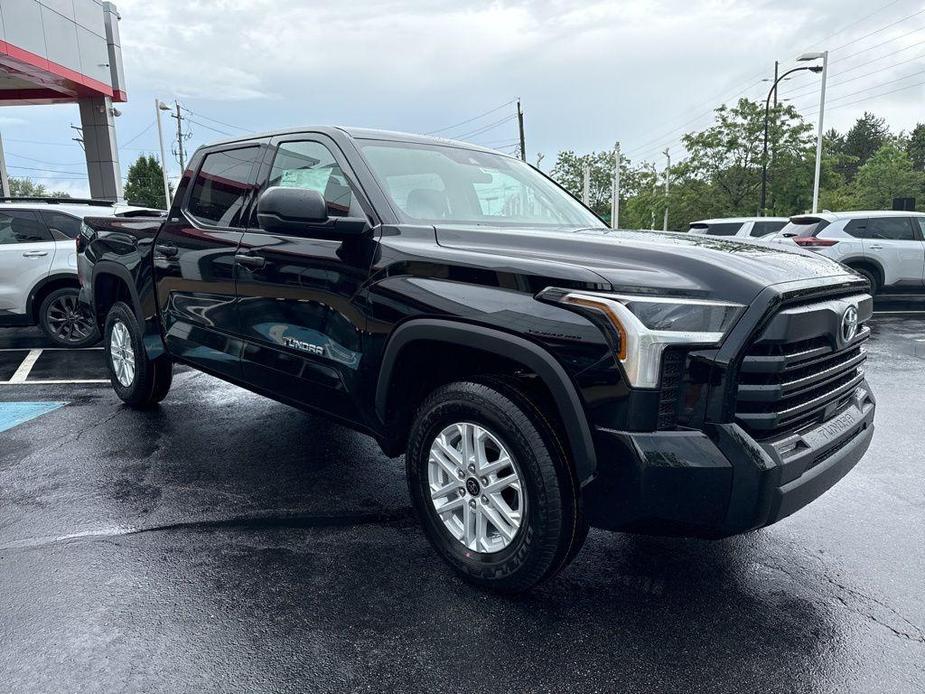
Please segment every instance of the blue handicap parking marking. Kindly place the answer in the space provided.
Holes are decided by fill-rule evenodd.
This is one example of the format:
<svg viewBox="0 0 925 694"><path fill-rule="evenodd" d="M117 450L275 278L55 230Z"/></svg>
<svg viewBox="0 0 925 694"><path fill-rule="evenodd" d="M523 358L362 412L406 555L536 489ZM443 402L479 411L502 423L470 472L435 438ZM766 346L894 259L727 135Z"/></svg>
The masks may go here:
<svg viewBox="0 0 925 694"><path fill-rule="evenodd" d="M0 402L0 432L5 431L55 410L67 404L66 402Z"/></svg>

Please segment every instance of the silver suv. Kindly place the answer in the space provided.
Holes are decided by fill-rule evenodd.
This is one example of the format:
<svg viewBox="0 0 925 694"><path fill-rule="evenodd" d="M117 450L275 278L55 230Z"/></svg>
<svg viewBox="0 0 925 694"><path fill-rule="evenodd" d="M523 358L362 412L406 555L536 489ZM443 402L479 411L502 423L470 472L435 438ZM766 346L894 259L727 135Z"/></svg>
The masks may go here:
<svg viewBox="0 0 925 694"><path fill-rule="evenodd" d="M67 347L81 347L93 344L100 338L96 326L77 304L78 286L75 239L78 235L84 218L115 215L122 216L162 214L145 208L103 201L62 198L0 198L0 327L39 325L53 343Z"/></svg>
<svg viewBox="0 0 925 694"><path fill-rule="evenodd" d="M896 292L916 292L925 290L925 214L913 212L875 211L856 211L839 213L825 213L792 217L789 224L771 240L775 243L792 244L814 251L838 261L865 276L870 281L872 294L885 290Z"/></svg>

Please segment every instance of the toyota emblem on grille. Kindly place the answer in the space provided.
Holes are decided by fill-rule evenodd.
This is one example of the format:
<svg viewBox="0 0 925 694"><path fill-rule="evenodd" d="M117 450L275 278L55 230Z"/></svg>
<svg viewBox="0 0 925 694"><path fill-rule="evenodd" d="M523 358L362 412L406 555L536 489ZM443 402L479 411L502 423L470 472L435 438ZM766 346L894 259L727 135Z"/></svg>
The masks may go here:
<svg viewBox="0 0 925 694"><path fill-rule="evenodd" d="M843 343L847 344L856 336L858 329L858 311L856 306L851 305L844 312L841 323L841 336Z"/></svg>

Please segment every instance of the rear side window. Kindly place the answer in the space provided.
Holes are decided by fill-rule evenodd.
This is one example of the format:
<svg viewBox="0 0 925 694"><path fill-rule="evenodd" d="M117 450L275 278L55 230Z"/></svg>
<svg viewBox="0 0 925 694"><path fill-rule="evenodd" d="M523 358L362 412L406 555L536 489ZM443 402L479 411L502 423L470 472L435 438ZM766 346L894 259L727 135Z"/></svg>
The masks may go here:
<svg viewBox="0 0 925 694"><path fill-rule="evenodd" d="M914 222L917 222L920 230L920 238L925 238L925 218L919 217L914 218Z"/></svg>
<svg viewBox="0 0 925 694"><path fill-rule="evenodd" d="M324 197L329 217L364 216L356 202L350 185L345 174L328 148L319 142L314 141L283 142L278 147L270 176L269 186L294 187L315 190Z"/></svg>
<svg viewBox="0 0 925 694"><path fill-rule="evenodd" d="M734 236L742 228L742 223L738 222L733 223L722 223L710 224L706 232L707 235L724 236Z"/></svg>
<svg viewBox="0 0 925 694"><path fill-rule="evenodd" d="M224 227L241 227L242 216L254 186L254 170L261 151L259 147L254 146L224 151L212 152L206 156L193 183L188 205L188 212L199 221L209 225Z"/></svg>
<svg viewBox="0 0 925 694"><path fill-rule="evenodd" d="M30 243L53 241L51 234L35 212L24 210L11 210L7 211L0 211L0 245Z"/></svg>
<svg viewBox="0 0 925 694"><path fill-rule="evenodd" d="M73 216L57 212L42 211L42 215L47 226L53 233L57 232L71 239L75 239L80 232L81 220Z"/></svg>
<svg viewBox="0 0 925 694"><path fill-rule="evenodd" d="M904 217L882 217L878 218L869 218L865 238L887 240L910 241L915 240L915 234L911 223L911 219Z"/></svg>
<svg viewBox="0 0 925 694"><path fill-rule="evenodd" d="M778 221L759 221L754 223L752 230L749 234L753 237L762 237L780 231L786 224L786 222Z"/></svg>

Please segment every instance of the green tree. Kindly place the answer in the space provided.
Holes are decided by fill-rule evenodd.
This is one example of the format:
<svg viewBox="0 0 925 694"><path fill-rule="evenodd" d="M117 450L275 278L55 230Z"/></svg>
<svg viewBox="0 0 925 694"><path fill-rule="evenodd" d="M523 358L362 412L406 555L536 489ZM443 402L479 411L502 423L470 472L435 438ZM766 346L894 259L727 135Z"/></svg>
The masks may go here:
<svg viewBox="0 0 925 694"><path fill-rule="evenodd" d="M866 111L863 116L857 120L844 137L843 153L854 159L846 162L843 172L848 183L853 181L859 170L880 148L891 139L890 130L884 119Z"/></svg>
<svg viewBox="0 0 925 694"><path fill-rule="evenodd" d="M153 155L141 155L129 168L124 191L125 199L131 203L163 210L166 204L164 196L163 177L163 171L159 162Z"/></svg>
<svg viewBox="0 0 925 694"><path fill-rule="evenodd" d="M591 209L600 216L609 220L611 215L611 202L613 187L614 153L606 151L596 152L586 155L577 155L573 150L560 151L549 175L579 200L583 199L584 168L586 164L590 165L590 184L589 188ZM623 180L625 168L621 161L621 188L626 188Z"/></svg>
<svg viewBox="0 0 925 694"><path fill-rule="evenodd" d="M880 147L858 171L855 182L854 204L860 209L890 209L894 197L913 197L921 200L925 191L925 173L914 169L908 153L892 142Z"/></svg>
<svg viewBox="0 0 925 694"><path fill-rule="evenodd" d="M919 123L910 133L907 145L907 152L911 160L913 168L918 171L925 171L925 123Z"/></svg>
<svg viewBox="0 0 925 694"><path fill-rule="evenodd" d="M50 197L67 198L71 197L67 192L61 191L56 191L50 192L45 185L36 183L27 178L15 177L9 177L10 189L11 197Z"/></svg>
<svg viewBox="0 0 925 694"><path fill-rule="evenodd" d="M763 157L764 105L747 99L742 99L733 107L722 106L715 110L715 124L702 131L685 135L682 140L689 155L683 171L686 177L708 183L713 200L709 204L712 215L727 216L755 214L759 207ZM768 158L769 200L774 200L773 208L789 208L793 204L777 193L781 183L792 179L794 165L801 168L811 145L811 128L791 106L778 106L769 115L769 154Z"/></svg>

